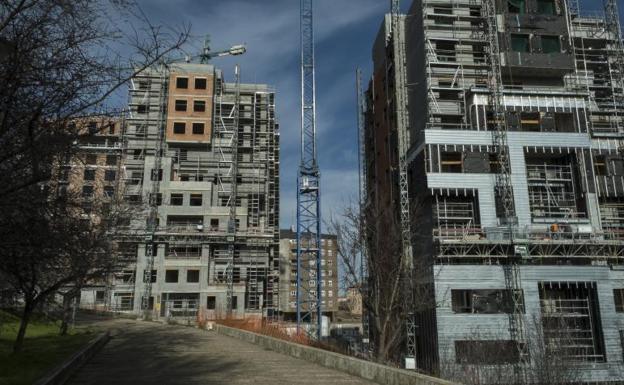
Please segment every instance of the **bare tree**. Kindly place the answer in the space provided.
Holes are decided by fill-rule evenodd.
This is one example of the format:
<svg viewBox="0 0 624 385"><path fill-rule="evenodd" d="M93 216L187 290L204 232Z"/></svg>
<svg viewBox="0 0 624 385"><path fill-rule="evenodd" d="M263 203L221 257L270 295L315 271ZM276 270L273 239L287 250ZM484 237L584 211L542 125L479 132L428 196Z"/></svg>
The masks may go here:
<svg viewBox="0 0 624 385"><path fill-rule="evenodd" d="M559 385L581 383L582 378L580 364L569 355L574 332L568 325L561 321L557 339L544 339L544 329L539 316L533 315L526 324L528 332L524 341L527 346L529 354L524 363L520 361L515 343L511 341L501 333L495 333L479 328L473 331L470 337L462 341L461 353L456 350L460 347L455 346L455 354L451 354L449 346L441 361L440 374L447 379L457 381L467 385L546 384Z"/></svg>
<svg viewBox="0 0 624 385"><path fill-rule="evenodd" d="M337 235L339 264L342 270L341 276L346 287L358 287L362 296L363 312L368 319L373 348L374 360L385 363L398 363L404 350L406 332L405 327L408 314L424 312L435 308L435 298L432 288L433 271L431 261L424 253L414 258L414 271L410 282L405 282L407 275L402 262L402 245L400 224L396 213L389 209L379 209L371 206L361 211L358 204L351 203L346 205L340 214L330 220L329 229ZM420 217L423 207L422 202L413 202L411 209L413 219ZM412 234L414 242L425 236L417 227ZM363 264L367 266L368 277L363 280L361 268ZM408 290L413 290L413 296L408 295Z"/></svg>
<svg viewBox="0 0 624 385"><path fill-rule="evenodd" d="M78 118L96 113L100 115L115 114L110 102L135 74L158 62L185 43L188 36L188 27L175 31L152 25L139 8L128 0L0 0L0 103L0 275L20 294L23 305L21 325L14 345L14 352L21 349L27 326L34 309L47 298L66 285L75 285L98 276L111 268L112 228L123 216L114 205L97 205L93 208L100 220L85 219L82 211L75 207L72 193L58 194L55 184L55 172L65 163L77 155L77 143L98 133L79 129L79 125L72 124Z"/></svg>

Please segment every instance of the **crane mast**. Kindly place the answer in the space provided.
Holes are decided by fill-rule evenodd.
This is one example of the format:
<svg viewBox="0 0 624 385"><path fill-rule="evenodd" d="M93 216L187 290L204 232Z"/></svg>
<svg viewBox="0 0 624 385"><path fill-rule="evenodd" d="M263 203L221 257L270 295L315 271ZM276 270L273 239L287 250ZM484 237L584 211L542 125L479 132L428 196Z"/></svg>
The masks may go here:
<svg viewBox="0 0 624 385"><path fill-rule="evenodd" d="M320 207L320 174L317 160L316 139L315 104L315 71L314 48L313 15L313 0L300 0L301 75L301 160L297 180L297 290L296 294L297 320L297 331L301 332L303 327L312 338L320 339L322 315L321 302L321 265L320 242L321 232ZM304 280L308 281L306 285Z"/></svg>
<svg viewBox="0 0 624 385"><path fill-rule="evenodd" d="M401 244L402 248L401 263L402 279L404 283L405 293L406 323L405 327L406 335L406 346L405 365L407 369L416 369L416 325L414 309L414 269L411 236L410 210L408 186L407 161L407 153L409 145L408 135L407 94L407 86L405 65L406 61L405 48L405 36L401 27L400 0L391 0L391 37L393 48L395 86L396 125L397 135L399 191Z"/></svg>

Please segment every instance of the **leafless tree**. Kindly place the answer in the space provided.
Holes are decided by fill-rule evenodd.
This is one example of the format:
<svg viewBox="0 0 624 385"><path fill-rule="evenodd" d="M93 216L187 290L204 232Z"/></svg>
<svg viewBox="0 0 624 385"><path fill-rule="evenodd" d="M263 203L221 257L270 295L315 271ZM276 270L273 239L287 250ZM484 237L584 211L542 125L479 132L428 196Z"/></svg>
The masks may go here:
<svg viewBox="0 0 624 385"><path fill-rule="evenodd" d="M394 364L399 363L404 348L406 332L405 327L409 312L417 313L435 309L435 299L431 283L433 278L432 262L424 255L419 255L414 258L414 269L410 282L406 282L407 273L402 262L402 243L399 219L393 210L370 207L360 211L358 203L348 203L337 217L331 219L328 228L338 236L338 255L343 283L347 287L358 287L362 296L362 300L364 316L368 317L373 350L373 358L379 362ZM423 206L421 202L412 202L411 213L413 218L420 217ZM416 227L412 233L413 241L426 236ZM368 277L362 278L362 264L368 271ZM413 296L408 295L409 290L413 291Z"/></svg>
<svg viewBox="0 0 624 385"><path fill-rule="evenodd" d="M465 342L470 342L461 357L468 357L469 361L464 361L449 352L441 360L440 371L441 375L450 380L454 380L467 385L501 385L548 384L559 385L581 383L582 377L579 362L575 361L569 354L574 331L565 323L561 322L557 339L544 339L544 330L542 322L538 316L527 317L527 331L524 342L527 346L528 356L525 364L520 362L516 345L510 341L505 344L488 344L492 341L506 341L504 335L480 329L474 330Z"/></svg>
<svg viewBox="0 0 624 385"><path fill-rule="evenodd" d="M93 210L101 220L88 220L72 203L72 193L58 194L54 184L55 174L60 166L76 156L78 149L76 144L98 133L81 130L79 125L71 124L78 118L95 114L104 115L116 113L111 101L135 74L160 61L184 44L188 36L188 27L175 30L152 25L138 7L129 0L0 0L0 154L0 277L18 291L24 306L20 328L14 346L14 352L21 349L27 325L34 309L47 298L66 285L78 285L110 268L111 233L116 221L123 217L113 205L96 205Z"/></svg>

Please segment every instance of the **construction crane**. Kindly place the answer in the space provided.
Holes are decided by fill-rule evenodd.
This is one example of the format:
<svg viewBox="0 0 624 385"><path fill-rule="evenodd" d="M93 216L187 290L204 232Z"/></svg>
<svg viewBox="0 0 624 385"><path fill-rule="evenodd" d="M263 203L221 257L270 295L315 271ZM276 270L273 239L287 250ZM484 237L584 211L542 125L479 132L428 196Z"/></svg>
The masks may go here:
<svg viewBox="0 0 624 385"><path fill-rule="evenodd" d="M416 331L414 277L414 271L413 254L411 240L411 226L407 166L407 154L409 146L408 134L407 95L407 86L405 44L404 30L401 26L400 0L391 0L391 38L393 45L395 85L395 92L396 120L398 160L401 242L402 248L401 263L402 279L405 287L406 329L406 346L405 365L406 369L416 369Z"/></svg>
<svg viewBox="0 0 624 385"><path fill-rule="evenodd" d="M516 344L520 360L518 364L514 365L514 370L517 382L524 373L521 365L529 359L528 348L525 339L523 293L521 285L520 268L521 257L516 254L514 244L514 232L517 222L514 200L507 134L508 130L507 117L504 107L504 91L502 75L501 52L497 23L498 17L496 10L495 0L483 0L482 7L488 51L487 57L488 61L487 82L489 91L488 96L488 104L492 114L488 129L492 132L493 147L496 152L498 169L495 175L495 192L497 207L497 215L500 219L500 225L507 228L509 240L509 245L507 258L503 265L503 270L506 288L509 293L512 303L512 309L508 316L510 337Z"/></svg>
<svg viewBox="0 0 624 385"><path fill-rule="evenodd" d="M301 0L300 7L301 70L301 160L297 180L297 289L296 293L297 327L298 334L304 328L309 336L318 340L321 338L322 311L321 306L321 256L320 251L321 223L320 200L320 172L317 160L315 108L315 72L313 14L313 0ZM308 280L308 284L304 285L303 279Z"/></svg>
<svg viewBox="0 0 624 385"><path fill-rule="evenodd" d="M150 300L152 292L152 273L157 245L155 241L158 225L158 194L160 190L160 180L162 176L161 168L164 149L166 122L165 116L166 112L166 106L165 99L167 94L169 65L182 61L189 63L199 59L200 63L205 64L212 58L233 55L243 55L246 51L246 46L241 44L233 46L226 50L214 52L210 51L209 38L206 37L202 53L194 56L187 55L184 59L172 59L161 61L159 70L161 83L159 94L157 127L158 133L155 145L154 164L151 173L151 192L149 198L149 210L146 229L145 244L146 267L144 271L144 289L141 304L144 319L151 318L151 307ZM226 270L226 280L228 284L227 299L227 310L231 312L233 285L233 267ZM236 70L237 85L235 111L238 117L240 98L239 66ZM235 237L228 234L229 245L228 249L229 255L228 261L233 261ZM236 189L232 188L234 199L232 204L234 210L230 209L230 222L232 221L232 210L235 213ZM236 170L237 156L233 156L232 169ZM236 174L233 174L232 186L236 186ZM237 117L234 133L237 133L238 118ZM233 141L233 152L237 142ZM230 223L227 231L230 231Z"/></svg>

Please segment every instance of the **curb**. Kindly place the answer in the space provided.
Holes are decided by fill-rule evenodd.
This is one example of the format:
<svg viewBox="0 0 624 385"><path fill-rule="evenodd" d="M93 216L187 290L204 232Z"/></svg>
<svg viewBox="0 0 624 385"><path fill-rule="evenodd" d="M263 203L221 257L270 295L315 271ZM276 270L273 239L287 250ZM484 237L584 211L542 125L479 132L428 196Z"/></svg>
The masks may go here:
<svg viewBox="0 0 624 385"><path fill-rule="evenodd" d="M110 331L108 331L91 340L88 345L49 372L42 378L35 382L34 385L64 385L75 372L98 352L110 339Z"/></svg>
<svg viewBox="0 0 624 385"><path fill-rule="evenodd" d="M307 361L381 384L392 385L457 385L452 382L405 370L391 367L360 359L312 347L302 345L247 331L216 324L215 329L218 334L235 338L261 346L272 351Z"/></svg>

